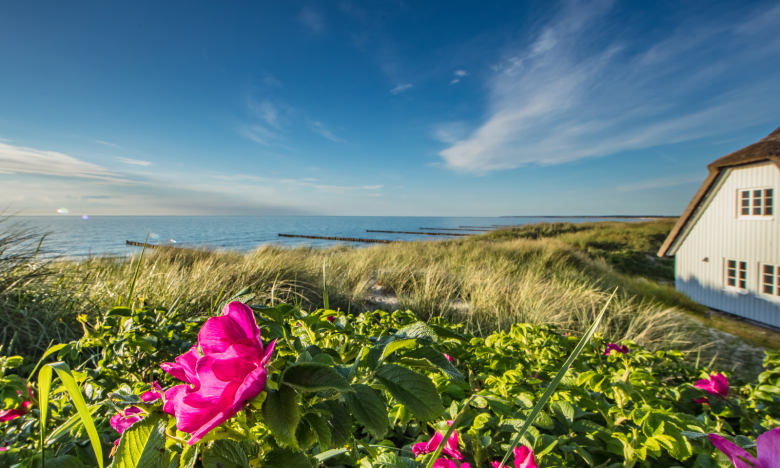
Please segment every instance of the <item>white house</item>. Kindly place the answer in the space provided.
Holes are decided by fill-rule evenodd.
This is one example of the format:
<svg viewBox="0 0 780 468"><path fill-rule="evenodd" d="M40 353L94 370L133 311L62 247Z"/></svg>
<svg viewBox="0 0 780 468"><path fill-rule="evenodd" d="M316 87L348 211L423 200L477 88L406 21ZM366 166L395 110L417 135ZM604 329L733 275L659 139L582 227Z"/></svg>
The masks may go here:
<svg viewBox="0 0 780 468"><path fill-rule="evenodd" d="M780 328L780 224L778 208L780 197L780 127L768 136L756 143L716 160L708 166L709 175L677 222L657 255L675 257L676 288L703 305Z"/></svg>

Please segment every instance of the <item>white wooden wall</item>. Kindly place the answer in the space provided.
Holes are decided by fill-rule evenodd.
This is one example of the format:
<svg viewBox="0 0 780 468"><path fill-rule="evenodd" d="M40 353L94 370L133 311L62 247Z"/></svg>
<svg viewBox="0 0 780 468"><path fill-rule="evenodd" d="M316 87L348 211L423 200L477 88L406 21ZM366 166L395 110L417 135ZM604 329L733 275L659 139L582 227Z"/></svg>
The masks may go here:
<svg viewBox="0 0 780 468"><path fill-rule="evenodd" d="M769 163L758 165L732 168L722 181L719 190L709 198L709 203L701 213L698 220L683 239L679 240L675 255L676 271L676 288L698 302L713 308L775 326L780 328L780 297L771 298L761 293L759 269L762 262L780 266L780 213L780 169L776 164ZM738 189L774 187L774 215L768 219L738 219ZM725 288L725 258L747 262L747 295Z"/></svg>

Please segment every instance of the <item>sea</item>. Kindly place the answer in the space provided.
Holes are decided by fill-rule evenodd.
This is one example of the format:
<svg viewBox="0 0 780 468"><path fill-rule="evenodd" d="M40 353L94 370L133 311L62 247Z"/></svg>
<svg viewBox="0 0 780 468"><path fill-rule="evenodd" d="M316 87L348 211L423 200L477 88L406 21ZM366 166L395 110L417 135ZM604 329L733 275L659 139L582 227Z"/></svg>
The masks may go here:
<svg viewBox="0 0 780 468"><path fill-rule="evenodd" d="M414 217L348 216L258 216L236 217L204 216L15 216L4 221L0 227L0 231L15 223L46 236L43 246L47 252L68 257L82 257L96 255L129 255L140 251L141 247L127 245L126 241L182 247L200 247L247 251L269 244L293 247L302 246L327 247L339 244L353 245L359 247L376 244L300 238L279 237L279 233L316 236L407 241L452 239L456 236L440 236L424 235L424 228L435 228L426 232L445 232L451 234L480 234L472 231L446 231L442 229L490 229L498 226L530 224L544 222L575 222L616 220L611 218L590 219L584 218L512 218L486 217ZM369 230L414 232L414 234L367 232ZM638 220L622 218L621 221Z"/></svg>

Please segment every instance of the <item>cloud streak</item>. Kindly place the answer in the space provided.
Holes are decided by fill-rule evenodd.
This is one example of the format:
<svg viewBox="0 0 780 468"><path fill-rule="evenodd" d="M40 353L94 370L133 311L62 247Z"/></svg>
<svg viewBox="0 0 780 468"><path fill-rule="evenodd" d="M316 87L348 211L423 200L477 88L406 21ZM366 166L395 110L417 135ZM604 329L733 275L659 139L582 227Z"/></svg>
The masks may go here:
<svg viewBox="0 0 780 468"><path fill-rule="evenodd" d="M619 192L627 192L649 190L696 183L701 184L706 177L702 175L684 175L682 176L677 176L662 178L647 180L639 182L617 186L616 189Z"/></svg>
<svg viewBox="0 0 780 468"><path fill-rule="evenodd" d="M86 162L59 152L42 150L0 143L0 165L6 173L23 173L40 174L53 176L97 179L114 182L128 182L116 173L96 164Z"/></svg>
<svg viewBox="0 0 780 468"><path fill-rule="evenodd" d="M396 95L404 92L408 90L414 86L411 84L400 84L394 88L390 91L391 94Z"/></svg>
<svg viewBox="0 0 780 468"><path fill-rule="evenodd" d="M489 84L489 113L483 124L439 153L447 167L455 171L477 173L516 168L528 164L555 164L716 135L728 130L764 123L776 116L776 102L766 96L776 96L774 81L780 68L775 59L780 49L780 37L767 17L780 19L780 5L768 10L756 11L728 24L710 23L682 24L675 33L663 40L648 44L614 40L604 41L597 38L625 36L614 30L606 31L612 4L607 1L565 2L562 13L541 27L527 44L512 51L494 68L495 73ZM706 94L700 91L708 86L713 92ZM749 75L741 71L751 68Z"/></svg>
<svg viewBox="0 0 780 468"><path fill-rule="evenodd" d="M148 166L152 165L152 162L119 157L116 159L125 164L134 165L144 166Z"/></svg>

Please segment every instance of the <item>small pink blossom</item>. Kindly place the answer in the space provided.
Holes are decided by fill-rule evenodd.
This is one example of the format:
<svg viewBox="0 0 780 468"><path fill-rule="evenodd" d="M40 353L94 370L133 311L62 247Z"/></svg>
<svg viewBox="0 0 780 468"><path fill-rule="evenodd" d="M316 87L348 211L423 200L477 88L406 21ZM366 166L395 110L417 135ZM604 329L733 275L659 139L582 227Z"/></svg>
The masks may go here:
<svg viewBox="0 0 780 468"><path fill-rule="evenodd" d="M335 316L328 316L326 317L328 321L332 323L335 322L336 319Z"/></svg>
<svg viewBox="0 0 780 468"><path fill-rule="evenodd" d="M146 403L151 403L157 400L162 398L162 390L158 382L153 382L151 390L146 392L141 395L141 399Z"/></svg>
<svg viewBox="0 0 780 468"><path fill-rule="evenodd" d="M619 345L615 343L612 343L608 344L604 353L604 355L610 355L613 350L618 352L624 354L624 355L629 353L629 348L625 345Z"/></svg>
<svg viewBox="0 0 780 468"><path fill-rule="evenodd" d="M163 363L160 368L186 383L175 386L165 392L164 411L175 416L178 430L191 434L188 444L193 445L213 429L221 425L240 411L246 402L258 396L264 389L267 378L267 366L273 352L275 341L264 348L254 314L249 307L235 300L224 307L222 316L209 318L199 332L198 342L203 355L198 352L197 346L177 358L175 363Z"/></svg>
<svg viewBox="0 0 780 468"><path fill-rule="evenodd" d="M538 465L534 457L533 451L527 447L523 446L519 446L514 448L513 452L515 456L514 464L515 468L538 468ZM492 464L493 468L497 468L500 466L500 462L494 461Z"/></svg>
<svg viewBox="0 0 780 468"><path fill-rule="evenodd" d="M443 435L436 431L430 441L420 443L413 445L412 449L413 453L417 456L428 453L435 452L443 440ZM457 431L453 431L453 433L442 449L441 453L456 459L457 460L462 460L463 458L462 454L458 451L458 436ZM451 420L446 422L451 426L452 422Z"/></svg>
<svg viewBox="0 0 780 468"><path fill-rule="evenodd" d="M0 452L6 451L9 450L10 447L0 447Z"/></svg>
<svg viewBox="0 0 780 468"><path fill-rule="evenodd" d="M31 401L29 400L22 403L22 408L18 409L14 409L0 410L0 422L5 422L13 420L22 416L27 413L32 405ZM29 387L27 389L31 399L33 398L33 394ZM18 394L21 395L21 391L17 391Z"/></svg>
<svg viewBox="0 0 780 468"><path fill-rule="evenodd" d="M752 463L752 467L757 468L775 468L780 467L780 428L775 428L760 435L757 439L757 459L753 457L750 453L746 451L727 439L717 434L709 434L709 438L716 448L727 455L736 468L750 468L750 464L739 458L741 457Z"/></svg>
<svg viewBox="0 0 780 468"><path fill-rule="evenodd" d="M728 399L729 387L727 378L721 373L716 373L708 377L708 379L704 379L698 380L694 386L695 387L705 391L713 395L717 395ZM702 398L698 399L695 399L694 402L699 403L707 403L707 398Z"/></svg>
<svg viewBox="0 0 780 468"><path fill-rule="evenodd" d="M135 406L131 406L123 412L110 418L110 424L120 435L128 429L134 423L142 419L145 414L141 409ZM119 445L119 439L116 439L115 445Z"/></svg>
<svg viewBox="0 0 780 468"><path fill-rule="evenodd" d="M444 356L449 360L447 361L453 362L454 360L451 356L445 353L444 352Z"/></svg>
<svg viewBox="0 0 780 468"><path fill-rule="evenodd" d="M446 458L438 458L434 463L433 468L470 468L470 464L465 462L458 464L458 462L453 461Z"/></svg>

